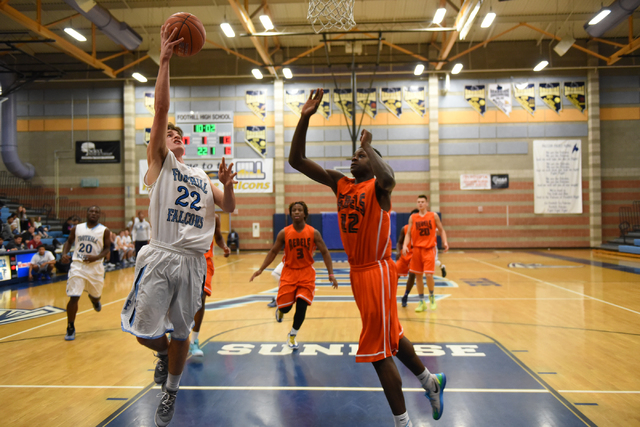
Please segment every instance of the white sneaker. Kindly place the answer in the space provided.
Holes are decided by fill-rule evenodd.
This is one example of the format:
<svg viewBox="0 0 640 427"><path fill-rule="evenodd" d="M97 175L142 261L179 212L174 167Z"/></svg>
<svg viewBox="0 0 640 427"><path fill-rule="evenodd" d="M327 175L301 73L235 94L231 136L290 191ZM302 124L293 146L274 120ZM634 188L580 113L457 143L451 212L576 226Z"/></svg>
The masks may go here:
<svg viewBox="0 0 640 427"><path fill-rule="evenodd" d="M287 344L291 349L295 350L299 349L299 346L296 340L296 335L291 335L291 333L289 333L287 337Z"/></svg>

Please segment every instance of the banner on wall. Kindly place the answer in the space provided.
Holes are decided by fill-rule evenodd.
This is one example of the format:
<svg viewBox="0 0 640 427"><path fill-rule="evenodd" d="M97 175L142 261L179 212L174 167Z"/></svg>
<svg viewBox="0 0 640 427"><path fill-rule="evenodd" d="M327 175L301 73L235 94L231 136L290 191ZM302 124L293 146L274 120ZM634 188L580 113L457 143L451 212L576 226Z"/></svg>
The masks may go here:
<svg viewBox="0 0 640 427"><path fill-rule="evenodd" d="M377 92L376 88L366 88L362 89L358 89L356 94L357 104L361 107L363 111L373 119L377 116Z"/></svg>
<svg viewBox="0 0 640 427"><path fill-rule="evenodd" d="M509 174L462 174L460 177L460 190L481 190L504 189L509 187Z"/></svg>
<svg viewBox="0 0 640 427"><path fill-rule="evenodd" d="M562 104L560 96L560 83L539 83L539 95L545 104L552 110L559 114L562 109Z"/></svg>
<svg viewBox="0 0 640 427"><path fill-rule="evenodd" d="M247 90L245 98L247 106L249 107L251 111L263 121L265 121L266 117L266 91L262 90Z"/></svg>
<svg viewBox="0 0 640 427"><path fill-rule="evenodd" d="M584 112L586 105L586 87L585 82L564 82L564 95L580 112Z"/></svg>
<svg viewBox="0 0 640 427"><path fill-rule="evenodd" d="M120 163L120 141L76 141L76 149L75 151L77 164L117 163Z"/></svg>
<svg viewBox="0 0 640 427"><path fill-rule="evenodd" d="M154 116L155 114L154 102L155 100L155 94L152 92L148 92L144 94L144 105L151 115Z"/></svg>
<svg viewBox="0 0 640 427"><path fill-rule="evenodd" d="M528 112L532 115L535 115L536 108L535 101L535 83L513 83L513 89L514 95L519 104Z"/></svg>
<svg viewBox="0 0 640 427"><path fill-rule="evenodd" d="M267 135L266 126L247 126L245 129L245 142L259 155L264 158L266 157L267 147Z"/></svg>
<svg viewBox="0 0 640 427"><path fill-rule="evenodd" d="M486 110L485 85L465 85L464 95L466 100L472 107L476 111L483 116Z"/></svg>
<svg viewBox="0 0 640 427"><path fill-rule="evenodd" d="M426 87L411 86L409 87L404 87L403 90L404 100L409 106L413 111L421 117L424 117L426 110Z"/></svg>
<svg viewBox="0 0 640 427"><path fill-rule="evenodd" d="M508 116L510 115L512 109L511 90L511 86L509 83L505 84L497 83L489 84L489 100L501 111Z"/></svg>
<svg viewBox="0 0 640 427"><path fill-rule="evenodd" d="M352 89L333 89L333 101L338 107L346 116L350 121L353 117L354 106L353 103Z"/></svg>
<svg viewBox="0 0 640 427"><path fill-rule="evenodd" d="M294 89L290 90L285 90L285 95L284 99L285 103L290 110L299 117L301 116L301 110L307 99L304 90L298 89Z"/></svg>
<svg viewBox="0 0 640 427"><path fill-rule="evenodd" d="M383 104L392 114L398 118L402 115L402 88L398 87L381 87L380 90L380 99Z"/></svg>
<svg viewBox="0 0 640 427"><path fill-rule="evenodd" d="M582 214L582 176L581 163L582 157L580 140L533 140L534 147L533 151L534 157L534 214Z"/></svg>
<svg viewBox="0 0 640 427"><path fill-rule="evenodd" d="M234 164L233 169L237 174L235 178L238 183L234 185L234 193L273 193L273 159L232 159ZM212 184L224 191L223 187L218 180L218 176L219 160L211 164L211 169L205 169L206 174L211 178Z"/></svg>
<svg viewBox="0 0 640 427"><path fill-rule="evenodd" d="M146 158L145 160L139 160L139 194L148 194L149 192L149 188L144 182L144 178L148 170L148 166Z"/></svg>
<svg viewBox="0 0 640 427"><path fill-rule="evenodd" d="M332 114L331 101L331 89L324 89L324 94L318 110L318 111L325 119L329 120Z"/></svg>

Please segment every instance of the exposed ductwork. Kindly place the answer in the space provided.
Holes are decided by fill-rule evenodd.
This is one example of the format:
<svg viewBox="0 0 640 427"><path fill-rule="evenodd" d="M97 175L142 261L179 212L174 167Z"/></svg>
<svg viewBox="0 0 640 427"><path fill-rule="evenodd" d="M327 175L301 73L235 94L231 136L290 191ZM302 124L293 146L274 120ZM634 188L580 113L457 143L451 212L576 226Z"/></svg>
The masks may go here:
<svg viewBox="0 0 640 427"><path fill-rule="evenodd" d="M601 37L608 31L616 27L636 10L640 5L640 0L617 0L610 5L602 9L607 9L611 11L607 16L595 25L591 25L587 22L584 26L584 28L591 37Z"/></svg>
<svg viewBox="0 0 640 427"><path fill-rule="evenodd" d="M0 97L1 120L0 125L0 152L4 163L8 171L12 174L25 180L31 179L35 174L35 170L32 164L22 162L19 157L17 151L17 94L14 92L5 97ZM15 75L8 73L0 74L0 88L8 88L13 82Z"/></svg>
<svg viewBox="0 0 640 427"><path fill-rule="evenodd" d="M114 18L109 11L96 3L92 0L65 0L66 3L94 24L100 30L113 41L130 51L136 50L142 41L142 37L125 22L121 22Z"/></svg>

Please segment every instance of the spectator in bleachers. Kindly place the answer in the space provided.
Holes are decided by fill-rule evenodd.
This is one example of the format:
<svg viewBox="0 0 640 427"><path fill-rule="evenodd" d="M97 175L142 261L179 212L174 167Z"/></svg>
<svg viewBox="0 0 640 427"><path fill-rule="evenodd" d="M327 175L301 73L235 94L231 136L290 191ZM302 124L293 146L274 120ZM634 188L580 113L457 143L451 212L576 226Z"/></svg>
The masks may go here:
<svg viewBox="0 0 640 427"><path fill-rule="evenodd" d="M0 235L3 239L4 240L8 242L12 240L13 236L11 229L11 224L7 218L7 222L2 224L2 229L1 227Z"/></svg>
<svg viewBox="0 0 640 427"><path fill-rule="evenodd" d="M239 236L237 232L236 233L234 229L232 229L228 235L227 240L227 245L230 249L234 250L238 250L239 248Z"/></svg>
<svg viewBox="0 0 640 427"><path fill-rule="evenodd" d="M134 254L133 248L129 247L127 243L126 234L129 230L123 229L116 238L116 247L119 253L119 258L122 265L125 266L131 263L131 258Z"/></svg>
<svg viewBox="0 0 640 427"><path fill-rule="evenodd" d="M146 220L143 212L139 211L133 226L132 235L135 247L135 252L136 258L141 248L149 243L150 239L151 226Z"/></svg>
<svg viewBox="0 0 640 427"><path fill-rule="evenodd" d="M27 230L30 224L29 218L27 216L26 210L23 206L19 206L16 211L16 215L19 221L19 223L21 230Z"/></svg>
<svg viewBox="0 0 640 427"><path fill-rule="evenodd" d="M46 250L44 246L40 246L37 253L33 255L29 267L29 280L34 280L35 277L38 281L41 274L43 274L45 280L51 280L50 274L53 270L55 262L55 258L52 253Z"/></svg>
<svg viewBox="0 0 640 427"><path fill-rule="evenodd" d="M32 237L37 234L34 227L30 225L22 234L23 240L25 243L30 241L34 238Z"/></svg>
<svg viewBox="0 0 640 427"><path fill-rule="evenodd" d="M10 226L11 234L14 236L18 234L21 234L20 223L20 222L15 214L12 214L8 217L7 222Z"/></svg>
<svg viewBox="0 0 640 427"><path fill-rule="evenodd" d="M8 243L6 246L6 250L8 251L19 250L25 250L27 246L23 243L22 239L22 235L15 235L13 241Z"/></svg>
<svg viewBox="0 0 640 427"><path fill-rule="evenodd" d="M106 269L113 270L120 261L119 256L119 252L116 246L116 242L117 236L114 232L111 231L110 238L110 253L107 259Z"/></svg>
<svg viewBox="0 0 640 427"><path fill-rule="evenodd" d="M0 253L6 252L6 248L4 246L4 239L1 235L0 238Z"/></svg>
<svg viewBox="0 0 640 427"><path fill-rule="evenodd" d="M41 240L41 238L39 234L34 234L33 239L26 242L27 249L36 249L44 245Z"/></svg>
<svg viewBox="0 0 640 427"><path fill-rule="evenodd" d="M31 218L32 224L35 228L36 232L41 235L42 238L49 238L48 232L48 228L44 227L42 223L41 217L39 216L40 217L35 217Z"/></svg>
<svg viewBox="0 0 640 427"><path fill-rule="evenodd" d="M73 228L78 224L79 220L77 216L73 215L68 218L63 225L63 234L65 235L69 235L72 228Z"/></svg>

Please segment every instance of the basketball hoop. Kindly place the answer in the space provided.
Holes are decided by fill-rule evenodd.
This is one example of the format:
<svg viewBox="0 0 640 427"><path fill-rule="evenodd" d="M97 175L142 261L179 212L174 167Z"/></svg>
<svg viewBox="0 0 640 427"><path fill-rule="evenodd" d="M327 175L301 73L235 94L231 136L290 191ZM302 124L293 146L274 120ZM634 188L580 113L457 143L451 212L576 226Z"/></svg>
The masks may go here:
<svg viewBox="0 0 640 427"><path fill-rule="evenodd" d="M329 29L334 29L347 31L353 28L356 24L353 15L353 11L355 0L309 0L309 8L307 18L311 24L313 29L316 33Z"/></svg>

